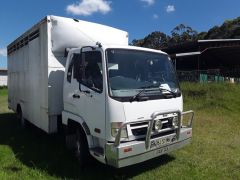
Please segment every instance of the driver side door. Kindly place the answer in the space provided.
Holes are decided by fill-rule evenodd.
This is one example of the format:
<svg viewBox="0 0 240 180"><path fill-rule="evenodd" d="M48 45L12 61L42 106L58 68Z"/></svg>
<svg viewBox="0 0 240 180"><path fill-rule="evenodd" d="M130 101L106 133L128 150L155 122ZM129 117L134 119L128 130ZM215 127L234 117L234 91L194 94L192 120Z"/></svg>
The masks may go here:
<svg viewBox="0 0 240 180"><path fill-rule="evenodd" d="M90 131L93 136L103 139L105 139L105 96L106 96L104 88L103 73L102 52L97 50L93 50L85 51L82 50L80 55L78 55L78 58L74 60L73 67L73 82L77 82L78 86L78 92L79 98L72 99L76 108L79 116L82 117L88 126Z"/></svg>

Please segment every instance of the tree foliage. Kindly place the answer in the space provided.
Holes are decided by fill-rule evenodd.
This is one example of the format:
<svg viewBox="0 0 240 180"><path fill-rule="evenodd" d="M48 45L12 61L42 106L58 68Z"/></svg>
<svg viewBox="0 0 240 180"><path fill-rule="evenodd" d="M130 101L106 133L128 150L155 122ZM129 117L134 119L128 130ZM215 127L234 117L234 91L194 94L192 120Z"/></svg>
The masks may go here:
<svg viewBox="0 0 240 180"><path fill-rule="evenodd" d="M215 26L209 30L207 34L206 35L205 39L229 39L240 38L240 17L237 18L232 20L227 20L219 27L220 26Z"/></svg>
<svg viewBox="0 0 240 180"><path fill-rule="evenodd" d="M193 41L196 40L197 36L198 33L190 27L188 26L183 25L185 24L180 24L174 28L171 32L172 36L170 39L171 43L173 44L177 44L185 42Z"/></svg>
<svg viewBox="0 0 240 180"><path fill-rule="evenodd" d="M159 49L174 45L181 43L193 41L197 39L197 31L194 30L190 27L183 24L180 24L174 28L171 32L171 36L169 36L162 32L158 31L153 32L145 37L145 38L137 40L136 39L132 41L132 45L143 47L151 48L155 49Z"/></svg>
<svg viewBox="0 0 240 180"><path fill-rule="evenodd" d="M143 39L137 40L133 40L132 44L136 46L147 47L147 48L158 49L165 47L169 44L168 43L170 37L168 36L164 33L158 31L154 31L156 32L153 32L147 36Z"/></svg>
<svg viewBox="0 0 240 180"><path fill-rule="evenodd" d="M240 17L237 18L232 20L227 20L220 26L215 26L211 28L208 32L201 32L199 33L190 27L183 24L180 24L174 28L171 32L171 36L169 36L162 32L158 31L153 32L145 37L145 38L137 40L136 39L132 41L132 45L151 48L155 49L159 49L179 44L188 42L192 42L197 40L212 39L231 39L240 38Z"/></svg>

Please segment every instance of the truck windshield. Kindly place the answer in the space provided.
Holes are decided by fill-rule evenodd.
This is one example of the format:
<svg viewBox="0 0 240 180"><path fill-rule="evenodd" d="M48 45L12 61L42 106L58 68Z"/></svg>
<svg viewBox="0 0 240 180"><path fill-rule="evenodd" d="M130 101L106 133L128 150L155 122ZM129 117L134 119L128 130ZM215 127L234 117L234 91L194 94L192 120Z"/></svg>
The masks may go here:
<svg viewBox="0 0 240 180"><path fill-rule="evenodd" d="M108 79L110 94L110 96L115 97L130 97L134 96L144 89L144 93L141 93L141 96L148 96L148 97L161 95L168 94L173 91L177 96L180 95L179 85L177 80L175 71L173 67L170 59L167 55L159 53L144 51L137 50L117 49L107 49L106 51L107 59ZM159 91L159 89L164 89L167 91ZM156 89L156 91L153 90Z"/></svg>

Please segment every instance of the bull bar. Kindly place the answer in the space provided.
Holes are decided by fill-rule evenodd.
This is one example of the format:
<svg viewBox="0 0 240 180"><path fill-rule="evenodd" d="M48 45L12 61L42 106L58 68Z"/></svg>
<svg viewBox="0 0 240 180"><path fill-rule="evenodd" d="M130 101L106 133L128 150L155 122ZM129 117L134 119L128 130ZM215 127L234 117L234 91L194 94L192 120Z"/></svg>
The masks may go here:
<svg viewBox="0 0 240 180"><path fill-rule="evenodd" d="M146 122L148 122L147 134L145 140L145 148L148 149L149 147L151 137L154 121L155 120L157 116L168 114L171 114L176 113L178 118L178 122L176 134L177 140L179 139L180 131L181 130L182 118L185 114L186 115L190 114L191 116L188 122L187 128L188 127L192 128L192 124L194 116L194 111L190 110L188 111L182 112L178 110L176 112L176 110L174 111L168 111L160 112L160 111L152 113L151 118L152 119L144 120ZM124 123L123 123L119 129L119 130L116 136L114 144L115 147L119 147L119 146L121 142L121 132L124 127L125 129L127 125L133 122L126 122ZM142 122L142 121L134 121L134 124L135 123Z"/></svg>

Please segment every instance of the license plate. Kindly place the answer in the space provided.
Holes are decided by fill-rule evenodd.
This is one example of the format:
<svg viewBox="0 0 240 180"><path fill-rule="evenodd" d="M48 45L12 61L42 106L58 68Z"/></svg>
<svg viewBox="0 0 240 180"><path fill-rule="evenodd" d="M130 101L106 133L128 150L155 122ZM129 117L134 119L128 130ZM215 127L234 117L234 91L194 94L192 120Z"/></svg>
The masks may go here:
<svg viewBox="0 0 240 180"><path fill-rule="evenodd" d="M169 148L167 147L162 147L164 148L157 149L155 152L156 156L157 155L163 154L168 152Z"/></svg>
<svg viewBox="0 0 240 180"><path fill-rule="evenodd" d="M150 145L150 149L153 149L158 148L164 145L169 144L172 142L173 142L174 138L175 137L165 137L167 138L163 138L159 139L161 138L153 140L152 140Z"/></svg>

